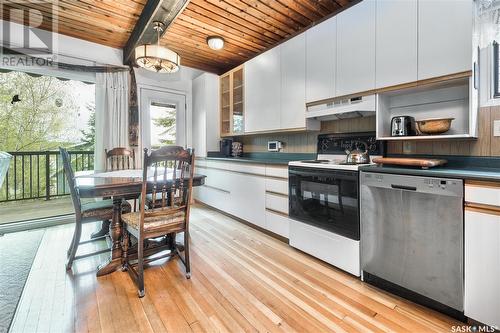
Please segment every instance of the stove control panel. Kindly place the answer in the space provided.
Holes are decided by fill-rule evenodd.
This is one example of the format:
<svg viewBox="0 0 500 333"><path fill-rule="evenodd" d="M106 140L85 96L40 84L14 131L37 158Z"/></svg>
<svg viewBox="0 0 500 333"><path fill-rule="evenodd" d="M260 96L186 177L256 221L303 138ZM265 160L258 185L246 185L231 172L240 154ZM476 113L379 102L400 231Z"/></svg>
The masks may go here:
<svg viewBox="0 0 500 333"><path fill-rule="evenodd" d="M360 133L332 134L322 134L318 136L317 151L318 154L329 155L345 155L347 150L352 150L357 149L364 150L364 145L359 142L363 142L367 144L369 153L371 155L378 155L383 156L385 149L385 142L376 140L376 136L374 132L364 132Z"/></svg>

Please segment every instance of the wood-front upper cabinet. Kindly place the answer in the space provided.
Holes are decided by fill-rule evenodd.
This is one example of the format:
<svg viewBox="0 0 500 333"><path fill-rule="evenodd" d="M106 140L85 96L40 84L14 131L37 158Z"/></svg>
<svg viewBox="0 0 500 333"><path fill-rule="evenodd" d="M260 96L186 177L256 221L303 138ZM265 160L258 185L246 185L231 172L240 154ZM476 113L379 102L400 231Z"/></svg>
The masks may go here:
<svg viewBox="0 0 500 333"><path fill-rule="evenodd" d="M306 42L306 102L311 102L331 98L335 93L336 40L337 36L337 20L335 16L307 30L305 34Z"/></svg>
<svg viewBox="0 0 500 333"><path fill-rule="evenodd" d="M376 88L387 87L409 82L417 81L417 17L418 5L417 0L376 0Z"/></svg>
<svg viewBox="0 0 500 333"><path fill-rule="evenodd" d="M245 63L244 71L245 79L244 99L245 101L245 132L253 132L275 130L280 128L281 79L280 52L280 47L274 47Z"/></svg>
<svg viewBox="0 0 500 333"><path fill-rule="evenodd" d="M365 0L337 15L337 48L336 67L335 96L341 96L365 91L374 89L375 85L375 0Z"/></svg>
<svg viewBox="0 0 500 333"><path fill-rule="evenodd" d="M305 34L301 34L280 45L281 51L281 101L280 128L285 129L303 128L306 127L305 111L306 75L306 39Z"/></svg>
<svg viewBox="0 0 500 333"><path fill-rule="evenodd" d="M420 80L471 70L472 68L472 43L473 21L473 0L418 0L418 79Z"/></svg>

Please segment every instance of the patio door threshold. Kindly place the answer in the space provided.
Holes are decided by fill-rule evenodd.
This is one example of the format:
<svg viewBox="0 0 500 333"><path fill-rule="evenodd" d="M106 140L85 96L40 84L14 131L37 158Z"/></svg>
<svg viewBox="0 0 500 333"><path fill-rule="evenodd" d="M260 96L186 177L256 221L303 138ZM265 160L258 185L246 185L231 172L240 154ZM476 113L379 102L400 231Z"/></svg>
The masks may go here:
<svg viewBox="0 0 500 333"><path fill-rule="evenodd" d="M23 231L49 227L66 224L73 223L75 222L75 214L66 214L68 215L63 215L31 220L29 220L0 224L0 235L10 233Z"/></svg>

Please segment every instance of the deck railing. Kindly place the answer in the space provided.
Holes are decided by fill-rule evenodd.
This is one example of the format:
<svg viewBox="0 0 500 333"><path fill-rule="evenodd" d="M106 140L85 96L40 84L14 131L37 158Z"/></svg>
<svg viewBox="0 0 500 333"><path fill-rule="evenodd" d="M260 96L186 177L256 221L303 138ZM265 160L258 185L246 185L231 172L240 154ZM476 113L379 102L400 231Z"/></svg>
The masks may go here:
<svg viewBox="0 0 500 333"><path fill-rule="evenodd" d="M2 187L0 189L0 202L34 199L49 199L70 194L66 181L61 157L59 151L27 151L25 152L9 152L12 156L9 168ZM74 171L94 170L94 151L68 151Z"/></svg>

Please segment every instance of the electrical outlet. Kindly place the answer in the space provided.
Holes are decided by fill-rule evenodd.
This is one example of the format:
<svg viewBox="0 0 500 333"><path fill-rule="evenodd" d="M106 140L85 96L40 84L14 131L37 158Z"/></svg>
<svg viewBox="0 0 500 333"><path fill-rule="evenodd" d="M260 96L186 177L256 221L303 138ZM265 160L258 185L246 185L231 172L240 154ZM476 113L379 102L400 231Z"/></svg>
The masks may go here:
<svg viewBox="0 0 500 333"><path fill-rule="evenodd" d="M498 137L500 136L500 120L494 120L493 125L493 136Z"/></svg>
<svg viewBox="0 0 500 333"><path fill-rule="evenodd" d="M411 154L415 153L416 147L416 146L415 142L409 141L403 141L403 145L402 150L403 154Z"/></svg>

